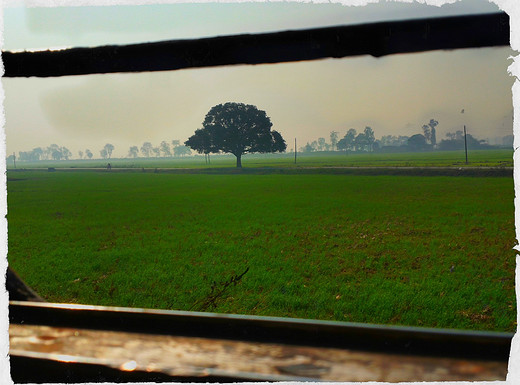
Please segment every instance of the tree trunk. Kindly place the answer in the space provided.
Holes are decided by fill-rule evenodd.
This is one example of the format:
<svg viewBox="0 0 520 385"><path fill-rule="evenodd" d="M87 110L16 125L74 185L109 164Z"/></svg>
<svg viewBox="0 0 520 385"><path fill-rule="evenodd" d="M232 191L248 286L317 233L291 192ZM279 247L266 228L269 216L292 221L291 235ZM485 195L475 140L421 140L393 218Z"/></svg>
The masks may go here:
<svg viewBox="0 0 520 385"><path fill-rule="evenodd" d="M236 167L238 168L242 168L241 159L242 154L237 154L239 155L235 155L237 159Z"/></svg>

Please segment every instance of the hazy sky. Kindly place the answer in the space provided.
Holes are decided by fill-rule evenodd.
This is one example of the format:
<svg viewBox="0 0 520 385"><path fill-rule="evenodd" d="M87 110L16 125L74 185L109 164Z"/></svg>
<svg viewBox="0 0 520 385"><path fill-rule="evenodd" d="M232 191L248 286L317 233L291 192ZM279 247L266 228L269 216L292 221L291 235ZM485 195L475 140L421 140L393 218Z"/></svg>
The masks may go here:
<svg viewBox="0 0 520 385"><path fill-rule="evenodd" d="M514 80L506 73L514 51L508 48L486 48L470 50L440 51L419 54L395 55L377 59L366 56L353 58L252 66L237 66L148 73L76 76L44 79L3 79L8 154L54 143L68 147L77 157L77 151L89 148L96 158L106 142L115 145L114 156L126 156L130 146L150 141L156 146L163 140L186 140L201 124L207 111L216 104L231 101L253 104L266 112L291 149L295 136L301 145L321 137L328 138L331 130L339 131L342 137L350 127L360 131L370 125L378 138L385 134L410 135L421 132L421 126L433 118L439 121L437 138L441 140L446 132L461 129L464 123L477 138L490 138L512 134L512 110L511 87ZM181 4L130 6L41 8L8 8L4 10L4 50L34 49L128 43L338 25L384 20L499 11L497 6L484 0L466 0L440 7L403 3L383 3L357 7L334 4L283 3Z"/></svg>

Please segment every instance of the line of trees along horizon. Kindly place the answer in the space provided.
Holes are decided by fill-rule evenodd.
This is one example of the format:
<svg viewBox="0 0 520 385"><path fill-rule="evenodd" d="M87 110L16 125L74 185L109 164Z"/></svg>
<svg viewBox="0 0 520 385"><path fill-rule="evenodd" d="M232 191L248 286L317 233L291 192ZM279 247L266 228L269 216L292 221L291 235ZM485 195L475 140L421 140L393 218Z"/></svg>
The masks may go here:
<svg viewBox="0 0 520 385"><path fill-rule="evenodd" d="M321 137L299 148L298 151L304 153L327 151L362 152L400 152L413 151L417 152L434 150L445 151L459 150L464 149L464 134L462 130L458 130L454 132L448 132L444 135L447 137L439 142L437 140L436 128L439 122L432 118L428 123L422 126L423 133L419 133L411 136L403 136L387 135L383 136L379 139L375 139L374 130L368 126L362 132L358 133L356 129L352 128L348 130L344 136L338 141L338 131L332 131L330 134L330 143L327 143L325 138ZM509 135L502 137L502 145L489 145L486 140L480 140L470 134L466 134L467 147L472 150L479 149L494 149L513 146L513 135Z"/></svg>
<svg viewBox="0 0 520 385"><path fill-rule="evenodd" d="M362 132L358 133L356 129L350 128L340 140L338 131L331 131L328 143L325 138L321 137L298 148L298 152L305 153L328 151L359 152L385 152L428 151L435 150L444 151L459 150L464 149L464 134L462 130L445 133L446 138L437 143L436 130L438 122L432 118L428 124L422 125L423 133L410 136L394 135L384 135L379 139L375 139L375 133L373 129L367 126ZM173 140L169 142L163 141L156 147L150 142L144 142L142 146L130 146L126 158L158 158L183 157L193 155L189 147L182 144L180 140ZM13 153L5 159L9 162L17 161L24 162L73 160L73 154L67 147L52 144L46 147L37 147L30 151L20 151L17 158ZM466 138L468 149L494 149L502 147L513 147L513 135L502 136L502 146L490 145L484 140L480 140L467 133ZM106 159L111 159L115 146L108 142L99 152L101 158L95 158L91 149L79 150L77 160Z"/></svg>
<svg viewBox="0 0 520 385"><path fill-rule="evenodd" d="M160 146L153 146L151 142L144 142L140 148L137 146L130 146L128 153L127 158L138 158L140 153L143 158L171 157L179 157L191 155L191 151L187 146L181 145L179 140L172 140L171 143L164 141L161 142ZM7 157L7 161L12 161L14 160L24 162L46 161L48 160L57 161L73 159L73 153L66 147L52 144L46 147L37 147L30 151L20 151L17 158L14 153ZM106 159L111 159L115 146L108 142L99 152L101 158L95 158L93 152L89 149L79 150L77 160Z"/></svg>

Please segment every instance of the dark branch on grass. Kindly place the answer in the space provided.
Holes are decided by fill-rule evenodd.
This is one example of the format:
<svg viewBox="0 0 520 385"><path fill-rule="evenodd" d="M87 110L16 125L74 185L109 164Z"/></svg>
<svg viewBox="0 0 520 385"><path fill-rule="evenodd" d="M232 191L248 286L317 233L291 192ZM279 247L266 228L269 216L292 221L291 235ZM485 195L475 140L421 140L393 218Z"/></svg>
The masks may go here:
<svg viewBox="0 0 520 385"><path fill-rule="evenodd" d="M217 301L222 298L226 291L231 285L236 286L241 280L244 275L249 271L249 267L247 267L244 272L238 275L233 275L226 281L218 283L214 280L211 286L210 293L204 299L200 301L196 301L189 310L205 311L212 308L216 307Z"/></svg>

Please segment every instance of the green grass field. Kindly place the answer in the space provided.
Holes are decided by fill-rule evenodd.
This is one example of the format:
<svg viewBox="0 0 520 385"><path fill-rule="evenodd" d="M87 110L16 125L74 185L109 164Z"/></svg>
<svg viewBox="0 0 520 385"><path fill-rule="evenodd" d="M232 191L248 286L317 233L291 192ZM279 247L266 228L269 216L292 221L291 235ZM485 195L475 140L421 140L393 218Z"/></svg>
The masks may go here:
<svg viewBox="0 0 520 385"><path fill-rule="evenodd" d="M339 152L299 153L297 157L297 164L294 163L294 153L278 154L247 154L243 156L243 167L247 168L256 167L280 167L284 168L313 167L460 167L513 167L512 149L499 149L497 150L475 150L469 152L468 163L466 165L464 151L438 151L413 153L409 152L393 153L353 153L347 154ZM211 156L211 165L206 164L204 156L199 155L180 158L144 158L130 159L49 161L33 162L17 162L17 168L24 168L71 167L75 168L90 167L105 167L109 161L113 167L120 168L174 168L178 167L187 168L211 168L236 167L236 158L232 155ZM7 168L13 168L13 164L9 163Z"/></svg>
<svg viewBox="0 0 520 385"><path fill-rule="evenodd" d="M347 321L470 329L512 331L516 329L514 288L515 244L512 178L500 178L322 175L190 175L137 173L78 172L18 172L8 173L8 263L47 301L310 318ZM237 283L231 284L233 276L239 275L249 268Z"/></svg>

